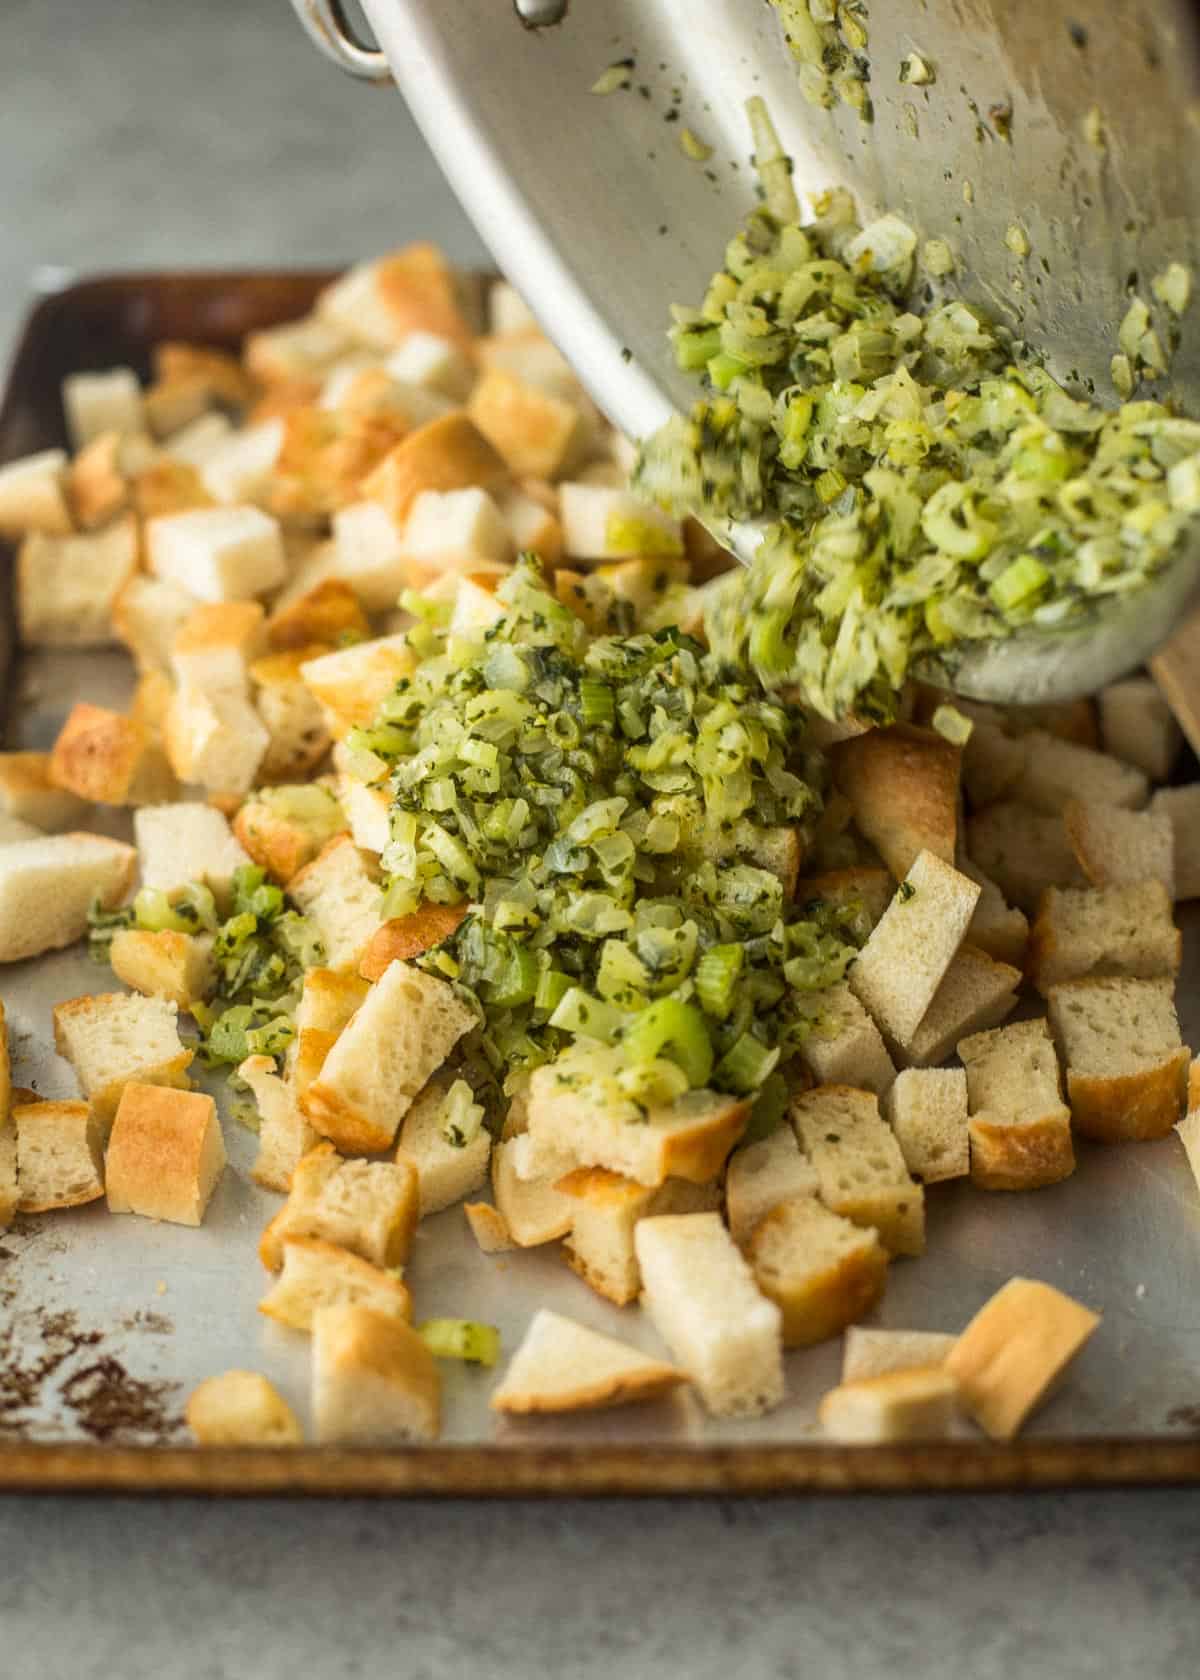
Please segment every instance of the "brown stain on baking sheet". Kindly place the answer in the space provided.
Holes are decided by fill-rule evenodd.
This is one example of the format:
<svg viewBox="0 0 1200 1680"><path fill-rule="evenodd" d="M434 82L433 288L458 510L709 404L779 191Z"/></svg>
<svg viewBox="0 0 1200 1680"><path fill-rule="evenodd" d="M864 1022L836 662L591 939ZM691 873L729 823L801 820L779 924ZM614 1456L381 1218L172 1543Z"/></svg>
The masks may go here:
<svg viewBox="0 0 1200 1680"><path fill-rule="evenodd" d="M147 1446L166 1445L176 1438L182 1426L178 1402L178 1385L169 1381L144 1379L131 1373L119 1357L103 1351L104 1332L82 1326L73 1310L51 1313L17 1314L0 1327L0 1439L27 1438L38 1427L37 1412L55 1401L85 1438L100 1442Z"/></svg>

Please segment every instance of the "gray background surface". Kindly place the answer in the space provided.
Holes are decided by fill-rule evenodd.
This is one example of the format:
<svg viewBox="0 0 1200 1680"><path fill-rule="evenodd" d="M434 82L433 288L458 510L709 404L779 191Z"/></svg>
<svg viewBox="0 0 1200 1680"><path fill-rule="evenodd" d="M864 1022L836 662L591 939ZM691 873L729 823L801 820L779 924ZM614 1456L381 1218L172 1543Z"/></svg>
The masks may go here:
<svg viewBox="0 0 1200 1680"><path fill-rule="evenodd" d="M347 1675L554 1677L839 1677L1179 1676L1194 1672L1200 1615L1200 1494L1165 1492L1023 1498L533 1505L0 1500L0 1673L6 1679L208 1680ZM38 270L334 261L380 249L412 233L437 238L462 262L483 254L393 95L354 87L318 60L278 0L0 0L0 362L6 357Z"/></svg>

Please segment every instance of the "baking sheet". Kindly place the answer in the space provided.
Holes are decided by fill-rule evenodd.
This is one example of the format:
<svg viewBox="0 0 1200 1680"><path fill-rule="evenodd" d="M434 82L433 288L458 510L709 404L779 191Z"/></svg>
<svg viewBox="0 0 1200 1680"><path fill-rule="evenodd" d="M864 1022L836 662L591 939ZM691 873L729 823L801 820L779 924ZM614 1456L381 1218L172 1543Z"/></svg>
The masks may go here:
<svg viewBox="0 0 1200 1680"><path fill-rule="evenodd" d="M264 1370L307 1421L308 1341L256 1313L267 1279L255 1255L257 1236L279 1201L248 1180L257 1141L224 1114L230 1163L199 1231L106 1214L103 1205L22 1219L0 1237L0 1486L489 1493L964 1487L1200 1479L1200 1202L1177 1140L1113 1149L1079 1143L1079 1170L1067 1183L1026 1195L985 1194L958 1183L928 1190L928 1252L919 1260L896 1260L872 1324L954 1331L1013 1273L1043 1278L1103 1311L1105 1321L1057 1394L1012 1447L993 1447L964 1425L960 1442L917 1449L837 1449L815 1432L815 1404L839 1374L841 1340L788 1356L788 1399L758 1422L715 1422L689 1394L617 1412L525 1421L498 1419L486 1405L495 1374L446 1362L443 1445L391 1452L208 1453L189 1448L179 1422L185 1395L204 1377L233 1366ZM479 1253L458 1207L421 1225L407 1271L418 1317L468 1316L496 1324L509 1353L539 1304L658 1352L654 1331L638 1310L610 1308L572 1274L554 1248L487 1257ZM0 969L0 990L10 1022L15 1079L49 1097L75 1095L72 1071L53 1052L51 1008L66 997L116 987L110 972L75 950ZM9 690L7 746L47 747L75 697L120 706L131 688L130 668L121 654L39 654L20 661ZM1187 907L1180 998L1184 1038L1200 1047L1200 914ZM34 425L22 409L24 448L55 442L51 409ZM222 316L210 299L208 315L234 324L208 337L224 342L244 329L246 310L229 303ZM12 454L14 392L0 415L0 460ZM110 811L95 826L121 835L128 819ZM111 338L93 366L131 353Z"/></svg>

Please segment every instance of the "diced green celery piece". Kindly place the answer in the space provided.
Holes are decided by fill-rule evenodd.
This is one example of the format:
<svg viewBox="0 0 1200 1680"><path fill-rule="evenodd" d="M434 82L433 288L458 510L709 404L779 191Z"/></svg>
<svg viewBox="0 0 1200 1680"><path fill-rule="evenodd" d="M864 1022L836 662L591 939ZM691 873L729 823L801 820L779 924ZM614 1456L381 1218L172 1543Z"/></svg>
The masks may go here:
<svg viewBox="0 0 1200 1680"><path fill-rule="evenodd" d="M693 1089L707 1084L714 1062L713 1047L703 1015L695 1006L671 997L656 1000L632 1019L622 1038L622 1048L628 1060L635 1063L652 1061L662 1056L674 1061L682 1068Z"/></svg>

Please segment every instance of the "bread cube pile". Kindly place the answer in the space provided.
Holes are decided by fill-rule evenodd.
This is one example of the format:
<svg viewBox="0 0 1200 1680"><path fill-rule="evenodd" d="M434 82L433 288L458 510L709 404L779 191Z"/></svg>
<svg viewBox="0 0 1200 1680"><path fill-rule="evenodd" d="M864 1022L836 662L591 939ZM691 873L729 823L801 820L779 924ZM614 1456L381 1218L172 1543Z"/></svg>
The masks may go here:
<svg viewBox="0 0 1200 1680"><path fill-rule="evenodd" d="M779 870L796 897L856 906L866 938L844 984L804 1000L812 1022L783 1120L767 1135L747 1137L749 1101L703 1090L632 1120L581 1093L562 1062L538 1069L512 1098L501 1136L447 1132L459 1078L452 1056L474 1020L448 984L411 963L457 928L464 905L383 919L380 854L389 841L388 794L344 743L415 666L399 598L411 590L447 599L464 634L492 622L496 583L527 548L553 569L556 597L593 628L634 626L668 593L686 628L699 634L705 584L729 563L704 532L637 503L627 488L632 449L607 425L511 287L497 282L482 301L435 248L422 243L350 270L303 320L251 333L241 354L164 343L147 387L126 368L73 376L62 394L74 454L53 449L0 468L0 536L16 543L20 635L26 647L127 647L137 680L126 712L75 702L50 752L0 753L0 962L27 960L82 938L91 906L119 907L138 884L166 893L199 882L225 907L237 868L255 862L314 924L326 956L305 974L294 1039L282 1060L254 1054L237 1070L259 1113L255 1184L280 1201L262 1236L263 1314L311 1341L315 1437L350 1444L434 1439L440 1427L439 1336L418 1331L403 1270L419 1222L453 1209L487 1256L553 1246L577 1275L581 1318L592 1296L647 1316L666 1358L544 1309L536 1314L491 1398L498 1413L543 1414L653 1398L689 1385L714 1416L755 1416L785 1399L785 1354L846 1332L844 1377L820 1410L832 1438L873 1442L945 1436L965 1414L998 1439L1013 1435L1098 1324L1094 1313L1033 1278L1013 1280L954 1334L857 1328L882 1297L892 1261L924 1252L927 1194L958 1178L983 1191L1038 1190L1072 1174L1078 1135L1117 1144L1179 1133L1199 1175L1200 1090L1173 1004L1181 953L1173 903L1200 896L1200 784L1168 788L1181 738L1153 682L1137 676L1075 706L1001 710L915 689L892 728L813 720L806 746L827 750L833 783L815 835L781 832ZM212 935L126 928L112 939L113 972L131 990L65 1000L55 1011L55 1041L78 1077L79 1098L55 1103L13 1088L0 1052L0 1228L13 1217L103 1200L113 1212L200 1225L227 1162L213 1100L190 1087L191 1049L178 1023L212 988ZM199 1442L288 1446L302 1439L296 1416L259 1372L231 1371L194 1393L187 1416ZM95 805L131 810L133 845L86 832ZM934 727L950 704L958 711L957 744Z"/></svg>

